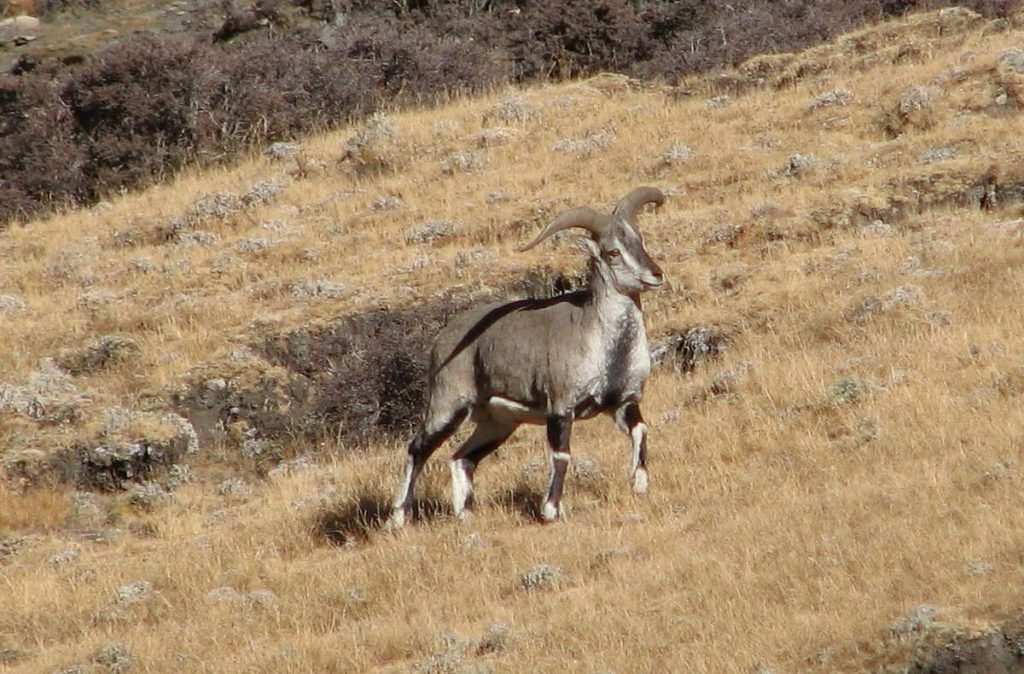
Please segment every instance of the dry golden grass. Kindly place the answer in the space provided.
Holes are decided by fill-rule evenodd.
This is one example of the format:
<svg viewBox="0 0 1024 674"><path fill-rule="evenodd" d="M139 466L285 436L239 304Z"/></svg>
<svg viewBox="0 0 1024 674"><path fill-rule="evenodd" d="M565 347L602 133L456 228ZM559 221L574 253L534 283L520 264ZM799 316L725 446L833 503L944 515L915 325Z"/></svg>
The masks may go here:
<svg viewBox="0 0 1024 674"><path fill-rule="evenodd" d="M582 203L606 207L636 184L656 184L673 195L659 212L641 216L641 226L674 286L644 300L652 336L695 325L719 325L733 337L723 357L685 375L657 369L649 383L645 411L651 426L652 494L635 499L625 485L626 441L606 419L579 425L573 437L578 468L567 483L568 522L542 527L528 513L545 484L543 433L525 428L478 472L478 513L467 523L436 513L394 535L366 526L394 488L403 451L398 443L361 449L296 443L291 453L316 452L320 462L231 490L217 487L235 469L227 449L204 448L193 458L195 479L154 505L101 494L85 507L61 491L0 492L0 531L21 544L0 561L0 669L43 673L91 660L110 642L127 646L139 671L603 671L636 672L868 671L905 665L935 634L980 633L1018 613L1024 601L1021 465L1024 453L1024 334L1021 199L1024 123L1014 98L1016 73L1000 59L1024 34L969 22L941 32L936 13L858 33L827 48L779 60L787 87L750 90L718 108L656 88L629 88L614 78L517 91L394 116L393 172L361 177L340 160L350 130L305 140L304 154L325 166L291 182L276 201L203 227L218 237L210 246L159 245L150 237L210 190L244 193L257 181L283 178L287 166L256 159L233 169L201 173L96 208L8 230L0 236L0 293L20 296L26 307L5 314L0 369L7 384L24 385L41 360L113 332L136 339L139 356L74 382L90 399L79 424L49 429L3 411L0 434L9 451L50 450L93 435L106 406L138 409L199 366L217 363L261 332L327 321L377 305L406 306L451 288L498 287L540 263L571 271L583 263L568 245L519 256L512 248L557 210ZM512 96L528 103L532 116L508 123L508 141L480 148L476 134L495 123L492 111ZM893 113L912 87L929 87L927 123L907 117L903 134L892 137ZM455 236L432 246L408 244L405 233L431 219L459 222ZM296 303L293 285L318 279L344 284L342 299ZM427 505L447 497L448 474L441 450L421 483ZM520 575L542 562L563 570L554 587L524 591ZM613 142L585 157L553 150L557 143L597 135ZM453 153L473 151L487 162L471 172L441 170ZM937 607L936 628L900 628L922 604ZM152 583L149 594L135 603L115 598L118 588L140 580ZM813 100L841 88L853 95L847 105L812 107ZM238 242L254 237L284 240L262 251L239 253ZM817 158L811 171L786 172L795 153ZM692 159L662 161L677 142L696 150ZM385 194L401 197L402 209L374 210L372 203ZM924 152L951 146L957 156L922 164ZM712 94L720 80L708 77L682 88ZM728 391L712 384L727 370L739 373ZM495 622L507 625L507 637L486 636ZM853 45L867 59L838 58ZM497 252L477 262L472 251Z"/></svg>

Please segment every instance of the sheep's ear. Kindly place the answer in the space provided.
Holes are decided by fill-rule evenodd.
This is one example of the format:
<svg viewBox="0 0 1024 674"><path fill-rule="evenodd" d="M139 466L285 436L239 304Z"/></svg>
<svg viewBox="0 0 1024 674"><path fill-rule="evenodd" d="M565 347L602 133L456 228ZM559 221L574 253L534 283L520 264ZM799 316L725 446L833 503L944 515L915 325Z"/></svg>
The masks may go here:
<svg viewBox="0 0 1024 674"><path fill-rule="evenodd" d="M575 245L592 257L600 257L600 246L592 239L586 236L575 237Z"/></svg>

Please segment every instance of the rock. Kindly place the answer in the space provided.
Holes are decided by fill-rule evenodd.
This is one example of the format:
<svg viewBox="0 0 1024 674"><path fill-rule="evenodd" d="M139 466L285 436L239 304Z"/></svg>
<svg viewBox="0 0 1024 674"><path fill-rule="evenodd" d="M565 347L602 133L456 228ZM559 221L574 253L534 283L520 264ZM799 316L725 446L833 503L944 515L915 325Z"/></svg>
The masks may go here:
<svg viewBox="0 0 1024 674"><path fill-rule="evenodd" d="M272 202L286 188L283 183L276 181L261 181L252 185L240 198L242 205L246 208L252 208Z"/></svg>
<svg viewBox="0 0 1024 674"><path fill-rule="evenodd" d="M74 376L80 376L86 374L93 374L108 367L128 361L138 356L141 351L137 341L130 337L116 334L102 336L88 344L83 350L63 350L58 356L56 361L62 369Z"/></svg>
<svg viewBox="0 0 1024 674"><path fill-rule="evenodd" d="M419 245L426 244L430 245L453 237L460 228L457 224L451 221L429 221L418 226L409 229L406 233L405 239L407 243L414 245Z"/></svg>
<svg viewBox="0 0 1024 674"><path fill-rule="evenodd" d="M97 674L92 666L88 665L72 665L67 667L63 667L54 671L53 674Z"/></svg>
<svg viewBox="0 0 1024 674"><path fill-rule="evenodd" d="M442 163L441 168L442 173L449 175L459 173L471 173L479 171L486 167L488 163L486 155L474 152L462 151L457 151L448 155Z"/></svg>
<svg viewBox="0 0 1024 674"><path fill-rule="evenodd" d="M277 595L272 591L265 589L259 589L249 592L246 596L246 600L252 607L270 611L277 608L278 602Z"/></svg>
<svg viewBox="0 0 1024 674"><path fill-rule="evenodd" d="M472 532L460 540L460 547L467 549L482 549L488 546L487 540L478 532Z"/></svg>
<svg viewBox="0 0 1024 674"><path fill-rule="evenodd" d="M20 15L0 21L0 28L5 28L14 31L38 31L41 27L41 21L37 17L26 15Z"/></svg>
<svg viewBox="0 0 1024 674"><path fill-rule="evenodd" d="M306 472L315 468L317 460L315 456L307 453L296 457L292 459L281 462L267 473L267 477L273 480L279 479L286 476Z"/></svg>
<svg viewBox="0 0 1024 674"><path fill-rule="evenodd" d="M211 247L215 245L220 241L220 237L216 234L212 232L200 231L184 231L177 235L176 240L176 244L186 248L191 247Z"/></svg>
<svg viewBox="0 0 1024 674"><path fill-rule="evenodd" d="M862 399L872 387L866 381L851 377L844 377L835 382L828 388L827 393L828 397L841 405L851 404Z"/></svg>
<svg viewBox="0 0 1024 674"><path fill-rule="evenodd" d="M208 390L214 392L222 392L227 390L227 382L222 378L212 378L203 382L203 386Z"/></svg>
<svg viewBox="0 0 1024 674"><path fill-rule="evenodd" d="M223 220L242 209L243 205L240 198L233 194L225 192L215 192L202 195L194 202L186 213L184 218L187 224L199 223L209 220Z"/></svg>
<svg viewBox="0 0 1024 674"><path fill-rule="evenodd" d="M723 395L735 393L740 384L746 379L754 368L753 364L748 362L742 362L721 372L714 378L709 386L709 392L713 395Z"/></svg>
<svg viewBox="0 0 1024 674"><path fill-rule="evenodd" d="M74 520L81 526L97 526L102 524L104 520L104 514L100 507L96 502L96 495L91 492L81 491L74 491L71 498Z"/></svg>
<svg viewBox="0 0 1024 674"><path fill-rule="evenodd" d="M0 314L8 314L23 311L25 310L27 306L25 301L22 297L15 295L0 295Z"/></svg>
<svg viewBox="0 0 1024 674"><path fill-rule="evenodd" d="M999 64L1012 70L1018 73L1024 73L1024 50L1015 48L1011 48L1002 52L999 58Z"/></svg>
<svg viewBox="0 0 1024 674"><path fill-rule="evenodd" d="M65 566L78 559L79 553L76 549L70 548L53 555L47 561L48 565L56 569Z"/></svg>
<svg viewBox="0 0 1024 674"><path fill-rule="evenodd" d="M478 655L484 655L499 652L505 650L508 642L509 634L509 628L507 624L502 622L498 622L490 624L479 641L476 649Z"/></svg>
<svg viewBox="0 0 1024 674"><path fill-rule="evenodd" d="M573 453L573 459L570 464L570 473L573 477L585 480L589 479L592 480L602 477L602 472L599 463L593 458Z"/></svg>
<svg viewBox="0 0 1024 674"><path fill-rule="evenodd" d="M301 147L298 143L282 142L274 142L262 153L269 159L276 162L283 161L292 157L300 151Z"/></svg>
<svg viewBox="0 0 1024 674"><path fill-rule="evenodd" d="M906 90L900 99L897 108L899 113L903 115L907 115L913 112L927 108L931 103L934 91L932 88L924 86L912 86Z"/></svg>
<svg viewBox="0 0 1024 674"><path fill-rule="evenodd" d="M890 238L896 236L898 233L897 229L891 225L880 220L876 220L862 226L858 229L863 235L880 238Z"/></svg>
<svg viewBox="0 0 1024 674"><path fill-rule="evenodd" d="M241 478L235 477L223 481L218 485L216 490L219 495L229 497L244 497L249 496L252 492L252 487Z"/></svg>
<svg viewBox="0 0 1024 674"><path fill-rule="evenodd" d="M245 599L243 595L233 588L227 586L223 586L211 590L204 595L204 600L208 603L215 604L224 603L239 604L243 603Z"/></svg>
<svg viewBox="0 0 1024 674"><path fill-rule="evenodd" d="M481 148L505 145L512 141L516 136L516 130L503 127L492 127L483 129L473 137L474 142Z"/></svg>
<svg viewBox="0 0 1024 674"><path fill-rule="evenodd" d="M256 237L248 237L238 241L235 246L235 250L240 253L257 253L265 251L284 243L284 239L271 239Z"/></svg>
<svg viewBox="0 0 1024 674"><path fill-rule="evenodd" d="M519 581L519 587L527 591L543 589L550 589L558 586L561 580L563 573L561 568L555 565L542 563L532 568L521 575Z"/></svg>
<svg viewBox="0 0 1024 674"><path fill-rule="evenodd" d="M368 602L368 598L363 590L357 587L348 587L343 592L344 596L351 602L357 604L364 604Z"/></svg>
<svg viewBox="0 0 1024 674"><path fill-rule="evenodd" d="M705 102L705 106L710 109L721 109L731 105L731 97L727 95L721 95L710 99Z"/></svg>
<svg viewBox="0 0 1024 674"><path fill-rule="evenodd" d="M582 157L588 157L612 145L616 139L614 132L605 128L591 133L584 137L576 139L570 138L562 138L552 147L552 151L567 153Z"/></svg>
<svg viewBox="0 0 1024 674"><path fill-rule="evenodd" d="M977 576L988 575L996 571L995 566L990 562L976 559L969 561L965 568L965 573L970 576Z"/></svg>
<svg viewBox="0 0 1024 674"><path fill-rule="evenodd" d="M688 160L696 156L697 152L691 147L687 145L679 143L674 143L667 151L662 154L661 159L662 164L669 165L680 163Z"/></svg>
<svg viewBox="0 0 1024 674"><path fill-rule="evenodd" d="M460 672L465 671L461 666L472 643L462 639L452 633L441 633L435 637L434 655L414 665L414 670L426 674L447 674L451 672Z"/></svg>
<svg viewBox="0 0 1024 674"><path fill-rule="evenodd" d="M926 164L953 159L959 156L959 150L953 146L944 146L930 149L922 153L919 157L918 161L922 164Z"/></svg>
<svg viewBox="0 0 1024 674"><path fill-rule="evenodd" d="M863 323L876 315L890 311L896 308L918 306L923 303L924 293L919 286L907 284L893 289L880 296L874 296L864 299L849 312L848 321L856 323Z"/></svg>
<svg viewBox="0 0 1024 674"><path fill-rule="evenodd" d="M139 580L119 587L116 591L112 599L113 603L124 606L140 603L149 599L152 594L152 582L145 580Z"/></svg>
<svg viewBox="0 0 1024 674"><path fill-rule="evenodd" d="M80 418L82 410L89 402L89 398L80 393L70 375L62 369L51 358L45 358L40 361L38 369L30 374L25 385L11 385L0 382L0 412L6 411L38 421L54 424L71 422Z"/></svg>
<svg viewBox="0 0 1024 674"><path fill-rule="evenodd" d="M928 630L935 626L936 620L935 620L939 613L939 609L933 605L927 604L923 604L914 608L909 616L905 619L891 626L890 629L894 636L903 637L916 633Z"/></svg>
<svg viewBox="0 0 1024 674"><path fill-rule="evenodd" d="M854 99L853 93L846 89L837 89L823 93L812 100L808 107L809 110L815 110L828 107L843 106L849 105Z"/></svg>
<svg viewBox="0 0 1024 674"><path fill-rule="evenodd" d="M358 175L378 175L396 168L405 156L397 146L397 132L392 120L386 114L378 112L370 116L355 132L348 140L342 160L351 164Z"/></svg>
<svg viewBox="0 0 1024 674"><path fill-rule="evenodd" d="M191 467L185 464L175 464L170 466L167 477L164 482L167 489L172 491L184 484L192 482L194 475Z"/></svg>
<svg viewBox="0 0 1024 674"><path fill-rule="evenodd" d="M143 511L152 511L159 505L171 497L169 493L165 490L160 485L153 482L145 482L134 487L128 499L130 504Z"/></svg>
<svg viewBox="0 0 1024 674"><path fill-rule="evenodd" d="M795 154L789 157L785 166L785 175L792 177L796 177L812 172L818 165L820 161L813 155Z"/></svg>
<svg viewBox="0 0 1024 674"><path fill-rule="evenodd" d="M371 205L371 209L378 211L392 211L400 209L405 205L402 199L396 196L390 195L382 195L374 200Z"/></svg>
<svg viewBox="0 0 1024 674"><path fill-rule="evenodd" d="M106 672L113 674L117 674L129 671L135 663L136 659L128 647L122 644L112 643L104 646L97 651L93 657L93 662L106 668Z"/></svg>
<svg viewBox="0 0 1024 674"><path fill-rule="evenodd" d="M728 339L724 332L714 328L694 327L681 334L671 335L652 344L651 359L653 364L669 364L678 372L689 372L699 364L714 357L726 349L728 345Z"/></svg>
<svg viewBox="0 0 1024 674"><path fill-rule="evenodd" d="M999 18L990 21L983 30L982 35L984 36L988 36L996 34L1004 33L1010 30L1011 26L1010 21L1004 18Z"/></svg>
<svg viewBox="0 0 1024 674"><path fill-rule="evenodd" d="M181 461L187 453L195 438L194 431L190 434L184 434L165 426L158 434L133 440L99 440L99 444L78 444L69 451L77 460L77 465L69 467L65 477L78 485L109 490L124 489L132 482L149 478L160 468L167 469Z"/></svg>
<svg viewBox="0 0 1024 674"><path fill-rule="evenodd" d="M484 116L484 122L493 121L501 122L506 124L526 122L533 117L533 113L531 105L524 99L520 97L511 97L502 100Z"/></svg>

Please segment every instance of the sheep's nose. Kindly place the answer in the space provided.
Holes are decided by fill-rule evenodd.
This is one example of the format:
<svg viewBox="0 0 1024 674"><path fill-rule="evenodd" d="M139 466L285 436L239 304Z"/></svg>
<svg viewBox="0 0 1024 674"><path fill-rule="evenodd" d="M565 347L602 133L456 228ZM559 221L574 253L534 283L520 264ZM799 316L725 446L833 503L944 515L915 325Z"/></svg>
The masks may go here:
<svg viewBox="0 0 1024 674"><path fill-rule="evenodd" d="M653 281L649 283L644 283L649 287L657 287L662 286L665 282L665 276L663 271L658 265L652 265L648 270L649 274Z"/></svg>

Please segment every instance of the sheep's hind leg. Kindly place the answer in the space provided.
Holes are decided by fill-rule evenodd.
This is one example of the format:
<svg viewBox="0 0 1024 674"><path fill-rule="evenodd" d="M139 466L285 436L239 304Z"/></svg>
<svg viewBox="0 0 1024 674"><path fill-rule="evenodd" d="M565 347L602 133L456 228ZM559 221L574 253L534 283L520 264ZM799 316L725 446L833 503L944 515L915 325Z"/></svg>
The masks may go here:
<svg viewBox="0 0 1024 674"><path fill-rule="evenodd" d="M427 422L411 442L408 447L407 457L401 482L393 500L388 526L395 529L402 527L408 518L412 507L415 484L426 462L437 448L449 438L468 415L468 410L462 409L457 411L441 424Z"/></svg>
<svg viewBox="0 0 1024 674"><path fill-rule="evenodd" d="M454 454L451 461L453 513L458 517L464 517L467 509L471 510L474 504L474 496L473 479L476 468L480 461L497 449L507 440L516 428L516 424L502 423L490 417L478 423L473 433Z"/></svg>
<svg viewBox="0 0 1024 674"><path fill-rule="evenodd" d="M615 417L616 423L620 430L630 436L632 443L632 458L630 468L630 479L634 493L641 494L646 493L649 482L646 464L647 456L647 426L643 420L638 402L632 401L620 407L616 411Z"/></svg>

